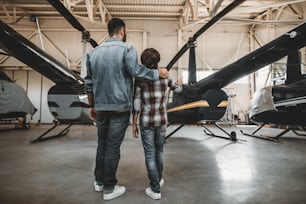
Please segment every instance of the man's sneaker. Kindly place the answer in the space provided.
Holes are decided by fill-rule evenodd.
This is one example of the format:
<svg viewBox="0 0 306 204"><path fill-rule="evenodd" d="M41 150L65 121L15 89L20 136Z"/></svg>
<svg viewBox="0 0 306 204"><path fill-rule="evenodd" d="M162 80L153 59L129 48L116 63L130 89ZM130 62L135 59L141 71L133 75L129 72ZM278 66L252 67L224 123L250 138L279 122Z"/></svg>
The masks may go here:
<svg viewBox="0 0 306 204"><path fill-rule="evenodd" d="M152 191L151 187L149 187L145 189L145 194L155 200L157 200L161 199L161 193L156 193Z"/></svg>
<svg viewBox="0 0 306 204"><path fill-rule="evenodd" d="M94 180L94 185L93 183L95 191L98 192L102 192L103 190L103 185L99 185L96 180L95 182Z"/></svg>
<svg viewBox="0 0 306 204"><path fill-rule="evenodd" d="M164 184L164 179L162 178L159 183L159 184L161 188Z"/></svg>
<svg viewBox="0 0 306 204"><path fill-rule="evenodd" d="M105 200L111 200L124 194L126 190L127 189L123 186L115 185L114 188L113 192L109 193L104 193L103 198Z"/></svg>

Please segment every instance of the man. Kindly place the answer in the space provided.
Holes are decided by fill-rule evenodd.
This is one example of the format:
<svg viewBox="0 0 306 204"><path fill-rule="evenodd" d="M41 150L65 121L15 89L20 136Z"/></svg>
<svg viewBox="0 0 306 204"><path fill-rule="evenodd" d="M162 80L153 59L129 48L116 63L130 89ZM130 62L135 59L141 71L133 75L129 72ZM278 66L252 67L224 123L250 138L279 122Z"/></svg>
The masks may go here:
<svg viewBox="0 0 306 204"><path fill-rule="evenodd" d="M120 157L120 147L124 137L129 121L132 104L132 97L133 77L144 80L155 81L160 78L166 78L170 75L166 69L152 70L138 64L137 54L135 49L132 46L125 43L126 37L126 31L124 21L118 18L114 18L109 21L108 26L109 39L104 43L94 49L87 54L87 75L85 79L86 88L89 102L89 112L92 119L96 121L98 133L98 144L96 156L95 177L94 187L96 191L103 191L103 196L104 200L110 200L122 195L126 190L124 186L117 185L116 173Z"/></svg>

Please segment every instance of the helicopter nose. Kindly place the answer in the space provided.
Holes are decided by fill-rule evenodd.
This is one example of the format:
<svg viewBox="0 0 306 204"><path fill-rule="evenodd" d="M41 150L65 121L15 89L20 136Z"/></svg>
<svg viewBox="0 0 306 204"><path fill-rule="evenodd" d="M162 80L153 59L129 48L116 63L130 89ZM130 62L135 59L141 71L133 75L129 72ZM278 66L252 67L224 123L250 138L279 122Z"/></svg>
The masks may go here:
<svg viewBox="0 0 306 204"><path fill-rule="evenodd" d="M274 105L272 92L272 88L271 86L269 87L265 87L255 92L250 102L249 111L248 110L249 117L252 119L254 115L255 117L259 114L268 111L276 111L275 105Z"/></svg>
<svg viewBox="0 0 306 204"><path fill-rule="evenodd" d="M51 112L51 113L54 117L58 116L58 113L54 111Z"/></svg>

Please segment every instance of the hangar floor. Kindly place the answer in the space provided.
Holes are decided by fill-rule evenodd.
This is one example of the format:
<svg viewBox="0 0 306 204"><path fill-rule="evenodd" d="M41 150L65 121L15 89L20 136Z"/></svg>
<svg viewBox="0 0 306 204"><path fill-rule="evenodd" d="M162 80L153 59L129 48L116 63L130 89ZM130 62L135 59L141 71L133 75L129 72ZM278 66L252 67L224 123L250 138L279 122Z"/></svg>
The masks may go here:
<svg viewBox="0 0 306 204"><path fill-rule="evenodd" d="M155 203L191 204L195 203L220 204L258 203L263 204L271 204L306 203L306 170L306 138L296 136L291 131L282 137L280 142L278 143L242 136L237 130L251 131L250 127L236 127L238 138L247 140L235 143L228 140L211 137L203 134L202 127L194 126L186 126L168 139L165 145L165 184L162 189L162 201L155 201L144 195L144 190L148 183L141 140L132 138L130 126L127 132L122 148L121 159L117 175L120 183L127 187L127 191L124 196L108 202L113 204L124 203L128 204ZM72 126L67 136L29 145L30 140L38 136L51 126L43 125L24 130L0 131L0 204L55 204L65 204L104 203L100 193L94 192L92 184L93 180L93 171L96 142L96 130L94 126ZM281 130L267 128L263 130L268 134L275 134ZM169 127L170 132L175 127Z"/></svg>

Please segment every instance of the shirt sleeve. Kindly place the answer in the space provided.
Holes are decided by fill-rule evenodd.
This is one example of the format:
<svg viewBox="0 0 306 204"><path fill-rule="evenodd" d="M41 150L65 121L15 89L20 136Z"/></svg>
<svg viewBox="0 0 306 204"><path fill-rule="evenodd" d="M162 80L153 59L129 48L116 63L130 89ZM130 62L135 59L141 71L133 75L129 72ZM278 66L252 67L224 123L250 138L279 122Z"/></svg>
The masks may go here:
<svg viewBox="0 0 306 204"><path fill-rule="evenodd" d="M128 45L126 51L124 58L126 59L124 59L126 66L127 71L134 77L140 80L155 81L159 79L159 74L158 70L149 69L143 65L139 65L138 63L138 59L136 50L132 46Z"/></svg>
<svg viewBox="0 0 306 204"><path fill-rule="evenodd" d="M85 85L86 93L88 94L92 94L93 92L93 87L92 72L90 64L89 55L88 53L86 56L86 65L87 71L86 75L84 79L85 81Z"/></svg>
<svg viewBox="0 0 306 204"><path fill-rule="evenodd" d="M138 81L136 79L135 82L134 89L133 104L133 113L139 113L141 110L141 88Z"/></svg>

